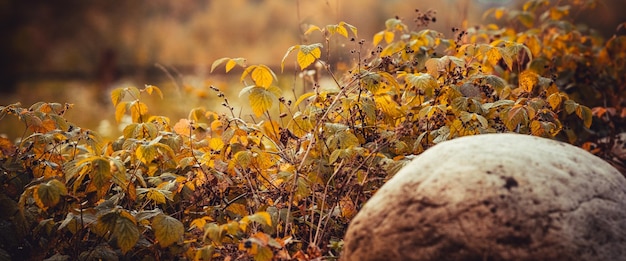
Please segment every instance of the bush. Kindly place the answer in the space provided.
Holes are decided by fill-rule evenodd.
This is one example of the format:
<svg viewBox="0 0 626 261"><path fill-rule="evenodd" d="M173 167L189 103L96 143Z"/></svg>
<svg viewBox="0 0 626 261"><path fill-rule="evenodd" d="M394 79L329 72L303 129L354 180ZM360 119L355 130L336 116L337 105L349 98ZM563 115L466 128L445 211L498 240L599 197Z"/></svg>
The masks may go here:
<svg viewBox="0 0 626 261"><path fill-rule="evenodd" d="M226 259L335 259L341 252L343 235L352 217L382 184L415 155L440 142L462 136L499 132L515 132L563 140L579 145L623 130L624 65L626 49L623 36L615 36L606 42L565 20L575 6L550 6L547 1L529 1L521 11L491 10L487 14L507 21L509 26L490 25L462 30L453 27L454 40L428 29L412 30L399 18L388 19L384 30L373 36L373 50L357 37L357 28L344 22L323 27L311 26L305 34L321 33L324 43L291 46L282 60L283 66L296 56L295 63L308 90L298 94L293 87L294 100L289 99L276 84L277 76L267 65L246 65L244 58L225 58L215 61L212 71L224 65L227 72L239 67L244 68L239 80L245 85L239 96L247 96L252 114L247 120L235 115L233 106L218 88L211 88L231 113L222 115L203 108L192 109L188 117L172 123L168 117L151 114L142 99L144 95L163 95L157 86L119 88L111 96L118 122L127 114L132 120L119 139L104 142L96 133L67 122L62 116L72 105L41 102L26 108L16 104L0 107L1 118L9 114L21 119L30 133L15 144L6 138L0 138L2 225L7 231L0 242L0 255L21 259L121 259L165 260L182 258L195 260ZM331 37L354 46L355 67L342 73L324 61L330 60ZM432 13L417 12L414 27L421 28L436 20Z"/></svg>

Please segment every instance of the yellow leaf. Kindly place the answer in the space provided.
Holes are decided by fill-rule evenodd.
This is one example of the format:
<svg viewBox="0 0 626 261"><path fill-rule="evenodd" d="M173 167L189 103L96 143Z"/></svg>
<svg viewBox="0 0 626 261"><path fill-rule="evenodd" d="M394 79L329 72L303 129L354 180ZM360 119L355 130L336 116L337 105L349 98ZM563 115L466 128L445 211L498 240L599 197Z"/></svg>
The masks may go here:
<svg viewBox="0 0 626 261"><path fill-rule="evenodd" d="M535 73L529 70L525 70L519 74L519 87L520 87L527 92L532 92L534 88L538 82L538 75Z"/></svg>
<svg viewBox="0 0 626 261"><path fill-rule="evenodd" d="M329 139L329 147L336 148L344 149L355 146L359 146L359 141L357 137L351 132L348 130L344 130L346 131L342 131L338 132Z"/></svg>
<svg viewBox="0 0 626 261"><path fill-rule="evenodd" d="M555 110L560 107L562 100L562 95L561 97L560 93L554 93L547 97L548 102L553 110Z"/></svg>
<svg viewBox="0 0 626 261"><path fill-rule="evenodd" d="M160 89L156 86L150 85L146 85L145 89L147 93L151 95L154 92L160 96L160 98L163 98L163 95Z"/></svg>
<svg viewBox="0 0 626 261"><path fill-rule="evenodd" d="M113 105L113 106L117 106L117 105L123 98L125 93L123 88L115 88L111 93L111 98Z"/></svg>
<svg viewBox="0 0 626 261"><path fill-rule="evenodd" d="M142 196L141 197L141 198L145 198L150 201L154 202L158 204L165 204L167 200L168 199L172 200L172 195L171 191L161 189L151 188L145 189L147 188L137 188L137 193Z"/></svg>
<svg viewBox="0 0 626 261"><path fill-rule="evenodd" d="M254 261L269 261L273 260L273 252L269 247L265 246L258 246L258 248L257 252L254 256Z"/></svg>
<svg viewBox="0 0 626 261"><path fill-rule="evenodd" d="M217 151L221 150L224 146L225 145L221 138L217 137L214 137L209 139L209 148L212 150Z"/></svg>
<svg viewBox="0 0 626 261"><path fill-rule="evenodd" d="M231 59L232 60L229 60L226 64L225 68L226 72L228 72L237 64L236 61L235 61Z"/></svg>
<svg viewBox="0 0 626 261"><path fill-rule="evenodd" d="M154 146L146 145L141 145L139 146L138 146L135 152L136 156L139 160L145 164L148 164L158 156L158 152Z"/></svg>
<svg viewBox="0 0 626 261"><path fill-rule="evenodd" d="M152 226L155 232L155 236L158 241L160 246L164 248L176 242L181 239L184 233L184 227L182 223L178 220L174 218L164 214L158 214L152 221Z"/></svg>
<svg viewBox="0 0 626 261"><path fill-rule="evenodd" d="M520 104L516 104L511 108L509 109L505 122L505 126L511 131L512 131L516 130L518 125L523 124L523 125L527 124L528 120L529 120L528 113L526 109L527 108Z"/></svg>
<svg viewBox="0 0 626 261"><path fill-rule="evenodd" d="M304 94L299 97L298 98L294 104L294 108L297 108L299 104L306 100L311 100L309 99L317 94L313 92L309 92Z"/></svg>
<svg viewBox="0 0 626 261"><path fill-rule="evenodd" d="M432 96L435 89L438 89L439 85L437 81L431 74L423 73L418 73L414 74L407 74L405 79L407 83L411 86L417 87L418 89L423 91L428 96Z"/></svg>
<svg viewBox="0 0 626 261"><path fill-rule="evenodd" d="M127 109L127 102L122 102L116 105L115 114L115 118L117 122L120 122Z"/></svg>
<svg viewBox="0 0 626 261"><path fill-rule="evenodd" d="M492 66L493 66L497 65L499 61L502 57L499 47L493 47L489 49L486 54L487 59Z"/></svg>
<svg viewBox="0 0 626 261"><path fill-rule="evenodd" d="M376 95L374 98L377 106L384 114L393 118L395 118L401 115L401 110L400 112L399 105L394 101L393 101L389 95Z"/></svg>
<svg viewBox="0 0 626 261"><path fill-rule="evenodd" d="M243 82L246 76L249 74L256 85L261 87L268 88L276 77L272 70L268 67L264 65L255 65L247 68L242 74L240 81Z"/></svg>
<svg viewBox="0 0 626 261"><path fill-rule="evenodd" d="M314 25L310 25L308 29L304 33L304 35L307 35L313 32L314 31L321 31L321 28L317 27L319 26Z"/></svg>
<svg viewBox="0 0 626 261"><path fill-rule="evenodd" d="M173 128L174 132L182 136L188 137L191 135L192 131L192 126L190 121L186 119L180 119L174 126Z"/></svg>
<svg viewBox="0 0 626 261"><path fill-rule="evenodd" d="M228 72L233 69L235 65L238 65L242 67L246 67L246 59L244 58L232 58L234 59L229 59L225 67L226 72Z"/></svg>
<svg viewBox="0 0 626 261"><path fill-rule="evenodd" d="M249 101L254 114L258 117L271 108L274 102L277 98L274 93L264 88L255 87L250 90Z"/></svg>
<svg viewBox="0 0 626 261"><path fill-rule="evenodd" d="M281 72L284 71L284 62L288 55L293 51L297 49L299 50L300 49L300 45L296 45L289 47L287 51L283 57L281 61Z"/></svg>
<svg viewBox="0 0 626 261"><path fill-rule="evenodd" d="M243 217L239 222L239 225L242 230L245 231L250 222L254 222L265 225L270 226L272 226L271 215L267 212L257 212L257 213Z"/></svg>
<svg viewBox="0 0 626 261"><path fill-rule="evenodd" d="M374 46L378 45L379 42L383 40L384 35L385 31L381 31L377 33L376 33L373 38L373 44Z"/></svg>
<svg viewBox="0 0 626 261"><path fill-rule="evenodd" d="M189 224L190 229L196 228L202 230L200 231L204 231L205 225L209 222L214 220L211 217L207 216L203 216L203 217L195 219Z"/></svg>
<svg viewBox="0 0 626 261"><path fill-rule="evenodd" d="M342 21L343 22L341 22L337 25L341 27L346 27L350 29L356 38L357 36L357 28L354 26L350 24L346 23ZM347 35L346 36L347 38Z"/></svg>
<svg viewBox="0 0 626 261"><path fill-rule="evenodd" d="M294 116L292 120L291 122L290 120L288 127L294 135L300 137L312 131L313 127L314 127L312 123L310 118L306 116L299 111L297 111Z"/></svg>
<svg viewBox="0 0 626 261"><path fill-rule="evenodd" d="M583 120L584 126L588 128L590 127L592 123L593 115L591 109L586 106L582 105L579 105L576 109L576 114Z"/></svg>
<svg viewBox="0 0 626 261"><path fill-rule="evenodd" d="M536 35L531 35L526 39L525 43L531 52L534 57L539 56L542 47L540 42Z"/></svg>
<svg viewBox="0 0 626 261"><path fill-rule="evenodd" d="M147 115L148 111L148 108L146 104L142 102L136 101L131 103L130 104L129 108L130 107L131 117L133 121L134 122L142 122L146 120L147 119L142 119L142 117Z"/></svg>
<svg viewBox="0 0 626 261"><path fill-rule="evenodd" d="M550 10L550 18L553 20L559 20L563 17L569 15L569 10L570 6L566 6L559 6L551 7Z"/></svg>
<svg viewBox="0 0 626 261"><path fill-rule="evenodd" d="M394 40L395 34L393 32L389 31L385 31L384 34L384 36L385 42L389 44L390 43Z"/></svg>
<svg viewBox="0 0 626 261"><path fill-rule="evenodd" d="M302 70L303 70L314 62L321 57L321 44L313 44L311 45L301 45L299 51L297 55L297 62L301 69Z"/></svg>
<svg viewBox="0 0 626 261"><path fill-rule="evenodd" d="M545 137L546 133L547 133L540 121L534 120L533 120L530 125L531 129L531 134L535 136Z"/></svg>
<svg viewBox="0 0 626 261"><path fill-rule="evenodd" d="M341 26L336 26L335 29L336 33L337 33L347 38L348 37L348 33L345 27Z"/></svg>
<svg viewBox="0 0 626 261"><path fill-rule="evenodd" d="M194 261L199 261L203 260L204 261L208 261L212 260L215 249L215 246L211 245L209 245L198 249L197 248L194 257Z"/></svg>
<svg viewBox="0 0 626 261"><path fill-rule="evenodd" d="M248 167L248 166L252 161L253 160L251 151L244 150L237 152L233 157L234 161L241 167L244 168Z"/></svg>
<svg viewBox="0 0 626 261"><path fill-rule="evenodd" d="M497 8L494 13L494 17L499 20L504 14L505 9L503 8Z"/></svg>
<svg viewBox="0 0 626 261"><path fill-rule="evenodd" d="M211 72L213 72L215 68L221 64L222 63L231 59L228 57L223 57L225 58L221 58L214 61L211 67L210 73Z"/></svg>

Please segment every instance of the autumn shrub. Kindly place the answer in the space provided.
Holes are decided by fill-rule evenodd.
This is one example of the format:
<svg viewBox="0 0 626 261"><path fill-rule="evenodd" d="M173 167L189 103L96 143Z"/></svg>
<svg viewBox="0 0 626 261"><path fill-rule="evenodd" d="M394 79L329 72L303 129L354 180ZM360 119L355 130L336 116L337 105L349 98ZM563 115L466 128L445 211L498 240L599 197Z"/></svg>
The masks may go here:
<svg viewBox="0 0 626 261"><path fill-rule="evenodd" d="M373 36L372 44L357 37L357 28L347 23L309 27L305 35L322 34L322 43L293 45L281 60L282 67L293 64L299 72L305 91L278 85L276 72L264 65L248 65L244 58L223 58L214 62L211 70L242 71L239 79L243 86L239 96L247 100L251 114L240 116L224 93L214 86L212 90L229 113L218 114L207 108L192 108L187 118L171 121L168 117L152 114L142 99L147 95L163 96L158 86L116 88L111 95L117 121L129 116L132 121L117 140L105 141L94 132L65 121L63 115L72 105L40 102L26 108L18 104L0 107L0 118L10 115L19 118L29 130L19 142L0 138L2 224L5 234L0 242L0 255L21 259L79 260L168 260L177 259L202 260L221 259L288 260L334 259L341 253L343 235L352 217L377 189L409 160L435 144L457 137L487 133L514 132L564 140L582 146L591 132L622 130L604 117L623 118L624 50L623 37L617 36L606 41L587 34L566 20L571 7L550 5L545 1L529 1L520 12L495 9L488 13L499 19L507 18L510 26L494 25L465 29L452 28L453 39L426 27L437 20L434 13L416 11L416 18L410 25L398 18L387 19L384 29ZM334 37L353 47L354 66L343 74L328 63ZM605 104L584 93L589 90L607 97Z"/></svg>

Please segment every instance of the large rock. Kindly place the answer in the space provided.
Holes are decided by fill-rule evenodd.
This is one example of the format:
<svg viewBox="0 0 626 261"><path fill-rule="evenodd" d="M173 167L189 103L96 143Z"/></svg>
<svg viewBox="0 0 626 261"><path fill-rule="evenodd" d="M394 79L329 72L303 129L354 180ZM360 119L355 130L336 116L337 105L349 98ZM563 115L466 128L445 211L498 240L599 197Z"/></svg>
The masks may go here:
<svg viewBox="0 0 626 261"><path fill-rule="evenodd" d="M626 260L626 179L614 168L602 160L579 148L552 140L517 134L488 134L455 139L436 145L419 156L402 169L371 198L352 221L346 235L342 260L572 260Z"/></svg>

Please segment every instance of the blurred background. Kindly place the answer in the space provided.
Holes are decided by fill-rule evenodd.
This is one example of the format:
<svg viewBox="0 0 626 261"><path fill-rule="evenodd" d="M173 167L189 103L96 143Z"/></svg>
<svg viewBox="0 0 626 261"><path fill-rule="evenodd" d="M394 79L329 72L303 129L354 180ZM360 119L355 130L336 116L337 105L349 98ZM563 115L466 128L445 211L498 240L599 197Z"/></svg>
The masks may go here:
<svg viewBox="0 0 626 261"><path fill-rule="evenodd" d="M267 64L279 73L280 60L291 45L321 41L318 34L307 40L301 36L308 23L323 26L344 21L358 28L358 38L370 42L374 33L384 29L385 19L398 16L411 26L417 8L423 12L430 10L436 11L437 21L428 27L452 37L451 27L461 27L464 20L470 26L484 22L480 19L486 9L499 6L512 7L524 2L520 0L307 0L141 0L133 1L111 0L107 1L63 0L0 0L0 26L3 38L0 42L0 106L20 102L26 107L37 101L73 103L74 107L66 116L74 123L106 132L112 121L114 112L109 100L109 91L113 88L151 84L161 87L168 97L150 108L154 113L171 117L186 117L186 112L197 105L218 109L220 101L214 100L208 86L213 85L230 94L230 100L239 100L236 95L242 86L237 82L241 70L235 70L227 79L223 74L223 67L219 72L209 73L212 62L221 57L245 57L249 64ZM606 37L610 36L619 22L626 21L625 0L605 0L592 12L577 15L583 21L601 30ZM4 118L0 125L0 132L12 137L22 135L18 123ZM339 43L334 48L336 62L349 63L351 58L340 54L346 54L354 47Z"/></svg>

